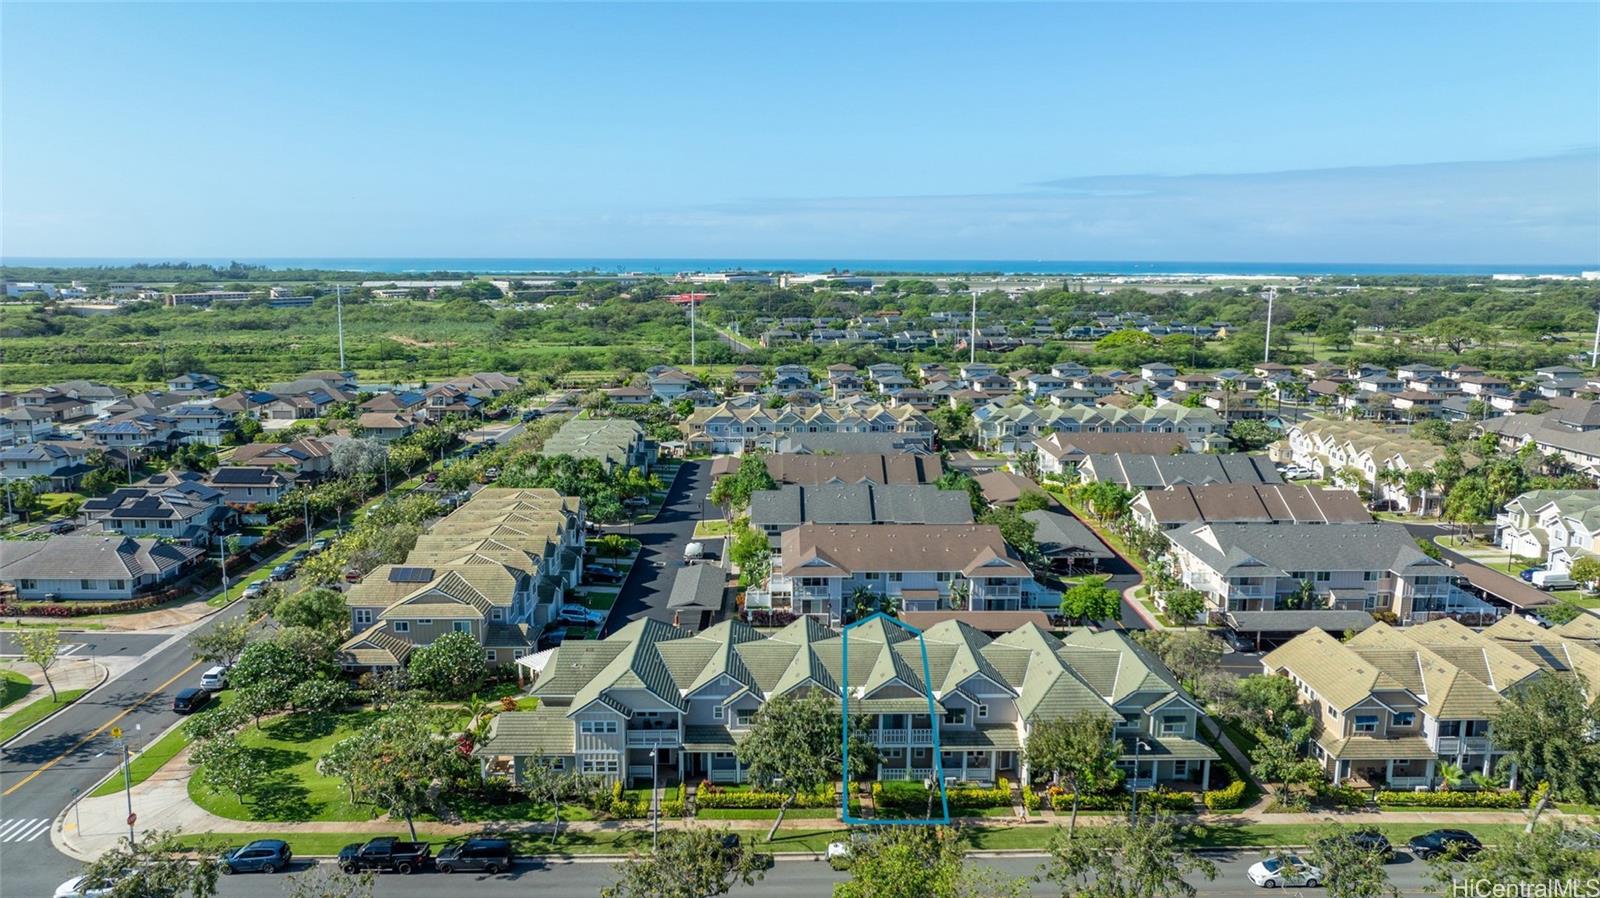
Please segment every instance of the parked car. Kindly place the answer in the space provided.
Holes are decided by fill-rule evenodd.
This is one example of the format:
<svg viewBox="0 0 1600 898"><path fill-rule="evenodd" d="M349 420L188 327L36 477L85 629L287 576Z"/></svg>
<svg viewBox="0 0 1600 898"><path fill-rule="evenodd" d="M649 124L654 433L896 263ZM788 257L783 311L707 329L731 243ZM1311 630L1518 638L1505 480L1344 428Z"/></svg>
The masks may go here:
<svg viewBox="0 0 1600 898"><path fill-rule="evenodd" d="M496 466L489 466L484 470L483 475L484 482L490 482L496 480L500 475L500 469Z"/></svg>
<svg viewBox="0 0 1600 898"><path fill-rule="evenodd" d="M454 843L443 848L435 861L436 868L443 873L453 873L457 871L480 871L494 875L509 869L512 864L511 844L508 840L497 838L473 838L460 843Z"/></svg>
<svg viewBox="0 0 1600 898"><path fill-rule="evenodd" d="M1530 567L1520 570L1519 577L1525 582L1532 583L1535 574L1545 569L1538 567Z"/></svg>
<svg viewBox="0 0 1600 898"><path fill-rule="evenodd" d="M52 898L104 898L111 895L116 883L111 882L99 887L89 888L86 884L89 877L83 876L76 876L59 885L54 892Z"/></svg>
<svg viewBox="0 0 1600 898"><path fill-rule="evenodd" d="M379 837L364 844L352 843L341 849L338 856L339 867L345 872L352 874L367 870L410 874L425 866L430 859L431 848L425 843L403 842L393 837Z"/></svg>
<svg viewBox="0 0 1600 898"><path fill-rule="evenodd" d="M1577 588L1578 583L1564 573L1547 570L1541 570L1534 573L1531 582L1537 588L1543 590L1561 590Z"/></svg>
<svg viewBox="0 0 1600 898"><path fill-rule="evenodd" d="M522 422L530 422L542 416L542 413L537 410L527 410L521 413L520 418Z"/></svg>
<svg viewBox="0 0 1600 898"><path fill-rule="evenodd" d="M1323 880L1322 871L1316 866L1296 855L1287 854L1267 857L1251 866L1247 872L1247 876L1254 885L1267 888L1276 888L1282 886L1292 886L1315 887Z"/></svg>
<svg viewBox="0 0 1600 898"><path fill-rule="evenodd" d="M310 546L311 553L320 553L326 551L331 544L329 538L318 538L313 540Z"/></svg>
<svg viewBox="0 0 1600 898"><path fill-rule="evenodd" d="M497 441L494 437L484 438L481 445L487 449L492 449L497 447Z"/></svg>
<svg viewBox="0 0 1600 898"><path fill-rule="evenodd" d="M632 508L643 508L648 506L649 502L645 497L635 496L624 499L622 504L627 507Z"/></svg>
<svg viewBox="0 0 1600 898"><path fill-rule="evenodd" d="M303 549L294 553L291 557L288 563L293 566L297 567L302 564L310 556L310 551Z"/></svg>
<svg viewBox="0 0 1600 898"><path fill-rule="evenodd" d="M585 565L583 573L585 578L594 582L607 583L613 583L620 582L623 578L622 573L614 568L599 564Z"/></svg>
<svg viewBox="0 0 1600 898"><path fill-rule="evenodd" d="M559 610L555 619L562 623L580 625L600 625L606 620L606 613L594 610L581 605L571 604L565 604Z"/></svg>
<svg viewBox="0 0 1600 898"><path fill-rule="evenodd" d="M186 687L178 692L174 699L173 709L178 714L190 714L203 708L210 702L211 694L207 689L196 687Z"/></svg>
<svg viewBox="0 0 1600 898"><path fill-rule="evenodd" d="M201 676L200 687L210 692L219 692L227 687L227 671L225 667L218 665L206 670Z"/></svg>
<svg viewBox="0 0 1600 898"><path fill-rule="evenodd" d="M77 524L71 520L62 520L56 522L50 526L49 533L58 535L69 533L77 529Z"/></svg>
<svg viewBox="0 0 1600 898"><path fill-rule="evenodd" d="M284 581L292 578L294 571L293 565L286 563L275 565L270 572L270 578L275 581Z"/></svg>
<svg viewBox="0 0 1600 898"><path fill-rule="evenodd" d="M253 598L262 594L271 586L271 580L262 579L253 581L246 587L242 593L242 597L248 599Z"/></svg>
<svg viewBox="0 0 1600 898"><path fill-rule="evenodd" d="M1441 855L1471 856L1481 850L1482 846L1478 839L1466 831L1453 829L1438 829L1412 837L1408 842L1411 852L1420 859L1426 860Z"/></svg>
<svg viewBox="0 0 1600 898"><path fill-rule="evenodd" d="M292 859L292 853L286 841L273 839L255 840L242 847L224 850L219 859L220 870L226 874L253 872L275 873L286 868Z"/></svg>
<svg viewBox="0 0 1600 898"><path fill-rule="evenodd" d="M359 569L352 568L346 570L343 575L345 582L353 584L361 582L363 574Z"/></svg>
<svg viewBox="0 0 1600 898"><path fill-rule="evenodd" d="M567 632L566 627L552 627L544 630L539 637L536 648L541 651L559 646L564 642Z"/></svg>
<svg viewBox="0 0 1600 898"><path fill-rule="evenodd" d="M691 541L685 547L683 555L685 563L692 563L703 559L705 555L705 548L703 543L696 541Z"/></svg>
<svg viewBox="0 0 1600 898"><path fill-rule="evenodd" d="M1326 838L1318 842L1318 846L1332 843L1338 839L1353 845L1363 851L1379 853L1386 862L1394 856L1393 846L1385 835L1375 828L1361 828Z"/></svg>
<svg viewBox="0 0 1600 898"><path fill-rule="evenodd" d="M424 482L429 483L435 483L438 479L438 472L429 470L424 476Z"/></svg>

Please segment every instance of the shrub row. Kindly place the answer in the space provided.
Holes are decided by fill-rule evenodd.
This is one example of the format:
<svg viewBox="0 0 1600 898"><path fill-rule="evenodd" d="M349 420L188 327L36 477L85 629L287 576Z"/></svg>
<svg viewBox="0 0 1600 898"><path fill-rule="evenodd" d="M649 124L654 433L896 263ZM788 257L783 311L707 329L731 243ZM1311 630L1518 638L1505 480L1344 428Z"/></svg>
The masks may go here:
<svg viewBox="0 0 1600 898"><path fill-rule="evenodd" d="M873 783L872 792L875 806L881 809L889 809L908 814L925 812L930 792L920 783L907 781L887 781ZM946 790L949 806L953 809L975 809L1011 806L1011 783L1002 776L994 787L968 786L954 786Z"/></svg>
<svg viewBox="0 0 1600 898"><path fill-rule="evenodd" d="M1209 811L1234 810L1243 807L1248 786L1247 781L1240 777L1235 777L1229 785L1221 788L1205 791L1203 800Z"/></svg>
<svg viewBox="0 0 1600 898"><path fill-rule="evenodd" d="M1364 790L1349 786L1329 786L1321 791L1321 797L1335 807L1353 809L1365 807L1369 802L1368 794Z"/></svg>
<svg viewBox="0 0 1600 898"><path fill-rule="evenodd" d="M1421 792L1390 790L1378 791L1376 798L1379 804L1443 808L1484 808L1517 809L1526 807L1526 800L1521 793L1512 791L1447 791Z"/></svg>
<svg viewBox="0 0 1600 898"><path fill-rule="evenodd" d="M177 598L180 592L175 589L168 589L126 600L110 602L11 602L0 603L0 616L33 616L57 618L68 618L92 615L120 613L143 610Z"/></svg>
<svg viewBox="0 0 1600 898"><path fill-rule="evenodd" d="M788 793L756 791L725 791L702 786L697 789L695 800L696 808L739 809L779 809L788 797ZM839 798L833 786L825 785L812 792L802 792L789 807L796 808L818 808L837 807Z"/></svg>
<svg viewBox="0 0 1600 898"><path fill-rule="evenodd" d="M1040 809L1041 803L1039 794L1028 784L1024 783L1021 787L1021 792L1024 809L1030 813L1036 812Z"/></svg>
<svg viewBox="0 0 1600 898"><path fill-rule="evenodd" d="M1114 794L1091 794L1083 794L1078 802L1080 810L1115 810L1124 806L1125 796ZM1048 793L1052 809L1058 812L1071 812L1073 805L1073 794L1053 787Z"/></svg>

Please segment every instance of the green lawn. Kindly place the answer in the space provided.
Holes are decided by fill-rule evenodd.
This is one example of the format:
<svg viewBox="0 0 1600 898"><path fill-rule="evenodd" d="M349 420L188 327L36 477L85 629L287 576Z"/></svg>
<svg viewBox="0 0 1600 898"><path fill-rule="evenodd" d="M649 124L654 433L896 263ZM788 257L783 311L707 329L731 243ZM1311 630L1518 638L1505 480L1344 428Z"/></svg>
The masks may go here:
<svg viewBox="0 0 1600 898"><path fill-rule="evenodd" d="M619 594L619 590L599 589L592 589L583 595L583 601L589 608L599 610L608 610L613 606Z"/></svg>
<svg viewBox="0 0 1600 898"><path fill-rule="evenodd" d="M1223 729L1229 740L1242 752L1248 757L1258 742L1254 735L1250 733L1231 720L1223 721Z"/></svg>
<svg viewBox="0 0 1600 898"><path fill-rule="evenodd" d="M248 569L230 570L230 586L228 590L207 600L207 604L213 607L223 607L240 598L250 582L260 579L266 579L274 566L287 561L296 552L306 547L302 542L296 542L283 550ZM330 538L337 535L337 527L331 526L319 530L313 535L313 539L325 537Z"/></svg>
<svg viewBox="0 0 1600 898"><path fill-rule="evenodd" d="M19 708L13 713L0 721L0 743L8 741L35 724L75 701L85 693L87 689L61 690L54 701L47 695Z"/></svg>
<svg viewBox="0 0 1600 898"><path fill-rule="evenodd" d="M696 523L693 534L694 538L713 538L730 536L732 532L732 525L724 519L702 520Z"/></svg>
<svg viewBox="0 0 1600 898"><path fill-rule="evenodd" d="M0 669L0 708L5 707L25 697L34 687L32 681L27 677L13 670L7 669Z"/></svg>
<svg viewBox="0 0 1600 898"><path fill-rule="evenodd" d="M379 717L376 711L363 710L334 714L298 714L266 721L260 728L248 727L240 733L240 741L263 757L270 771L240 800L230 792L214 790L199 775L189 778L188 789L191 799L210 812L229 819L290 822L370 820L379 814L372 806L352 803L342 782L316 772L316 761L335 743L349 737L358 728ZM542 821L552 818L552 808L542 803L523 801L499 805L469 800L457 801L455 810L469 821ZM586 809L575 805L562 805L562 820L592 819Z"/></svg>

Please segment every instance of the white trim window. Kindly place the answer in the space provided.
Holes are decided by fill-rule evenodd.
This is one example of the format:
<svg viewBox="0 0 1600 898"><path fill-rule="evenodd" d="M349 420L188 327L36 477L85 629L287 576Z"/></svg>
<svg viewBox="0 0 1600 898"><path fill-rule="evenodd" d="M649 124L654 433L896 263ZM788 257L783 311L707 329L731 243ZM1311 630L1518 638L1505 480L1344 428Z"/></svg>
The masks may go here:
<svg viewBox="0 0 1600 898"><path fill-rule="evenodd" d="M725 708L720 704L713 704L711 711L712 720L722 721L725 717Z"/></svg>
<svg viewBox="0 0 1600 898"><path fill-rule="evenodd" d="M1165 737L1169 736L1180 737L1185 735L1187 731L1187 719L1181 715L1168 715L1161 718L1159 729L1159 735Z"/></svg>
<svg viewBox="0 0 1600 898"><path fill-rule="evenodd" d="M977 719L987 719L989 715L989 708L987 704L978 704L976 707L976 715Z"/></svg>
<svg viewBox="0 0 1600 898"><path fill-rule="evenodd" d="M398 634L403 633L409 633L411 628L409 621L401 620L394 620L391 625L393 632Z"/></svg>
<svg viewBox="0 0 1600 898"><path fill-rule="evenodd" d="M354 619L354 623L359 626L370 626L373 622L373 609L369 608L358 608L353 611Z"/></svg>
<svg viewBox="0 0 1600 898"><path fill-rule="evenodd" d="M581 772L588 775L615 775L619 773L619 761L615 756L598 758L588 757L583 758L581 762Z"/></svg>
<svg viewBox="0 0 1600 898"><path fill-rule="evenodd" d="M1377 729L1379 720L1377 714L1358 714L1354 716L1353 728L1354 732L1366 734L1375 733Z"/></svg>
<svg viewBox="0 0 1600 898"><path fill-rule="evenodd" d="M618 732L618 723L614 720L585 720L580 722L580 733L587 735L599 735L614 734Z"/></svg>

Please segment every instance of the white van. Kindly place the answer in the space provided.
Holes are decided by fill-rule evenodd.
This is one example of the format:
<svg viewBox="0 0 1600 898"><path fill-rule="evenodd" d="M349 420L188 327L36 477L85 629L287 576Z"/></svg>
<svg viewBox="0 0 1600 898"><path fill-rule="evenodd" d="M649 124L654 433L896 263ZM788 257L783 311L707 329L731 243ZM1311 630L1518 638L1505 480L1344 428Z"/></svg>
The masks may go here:
<svg viewBox="0 0 1600 898"><path fill-rule="evenodd" d="M226 669L219 665L206 670L201 677L200 684L202 688L214 693L222 690L227 687Z"/></svg>
<svg viewBox="0 0 1600 898"><path fill-rule="evenodd" d="M1543 590L1561 590L1577 588L1578 584L1569 578L1565 572L1560 572L1544 569L1533 572L1531 583L1536 587Z"/></svg>
<svg viewBox="0 0 1600 898"><path fill-rule="evenodd" d="M692 563L701 560L705 555L703 542L689 542L685 547L683 556L685 563Z"/></svg>

